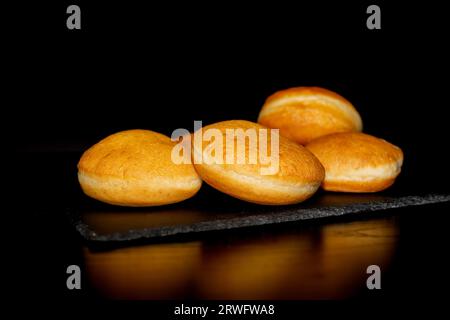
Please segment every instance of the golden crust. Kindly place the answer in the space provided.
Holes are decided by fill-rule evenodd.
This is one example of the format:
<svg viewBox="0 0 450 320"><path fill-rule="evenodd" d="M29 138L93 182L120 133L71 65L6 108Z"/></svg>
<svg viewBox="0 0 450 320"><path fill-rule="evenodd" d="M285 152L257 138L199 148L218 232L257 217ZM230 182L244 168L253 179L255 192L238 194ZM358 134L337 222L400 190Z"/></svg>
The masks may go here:
<svg viewBox="0 0 450 320"><path fill-rule="evenodd" d="M276 174L268 175L261 174L261 169L268 166L259 162L255 164L249 164L249 145L248 140L245 146L245 164L235 163L229 164L225 163L227 151L230 152L230 146L225 143L223 145L223 164L194 163L195 168L204 181L213 187L231 196L250 202L269 205L298 203L310 197L319 187L324 177L324 169L318 160L305 148L281 136L279 136L279 169ZM259 133L259 129L268 129L258 124L242 120L232 120L213 124L203 128L203 133L209 129L218 129L222 134L226 135L226 129L255 129ZM198 155L203 153L205 161L205 152L211 142L204 142L198 147L193 141L193 153ZM271 136L269 132L267 145L270 153ZM237 150L237 139L234 138L235 150Z"/></svg>
<svg viewBox="0 0 450 320"><path fill-rule="evenodd" d="M400 172L403 161L403 154L401 149L384 140L362 133L338 133L325 136L317 139L311 142L306 146L320 161L324 167L326 172L324 181L322 187L326 190L332 191L353 192L375 192L383 190L392 185Z"/></svg>
<svg viewBox="0 0 450 320"><path fill-rule="evenodd" d="M325 135L338 132L343 132L362 131L362 121L360 116L352 104L346 99L334 92L318 87L296 87L276 92L266 99L258 118L258 123L271 128L279 128L281 134L301 144L305 144L312 140Z"/></svg>
<svg viewBox="0 0 450 320"><path fill-rule="evenodd" d="M146 130L129 130L117 133L107 137L87 150L82 156L78 164L78 175L80 184L84 192L89 196L98 200L112 204L128 206L151 206L175 203L191 197L201 188L201 181L192 164L176 164L172 162L171 157L172 148L176 143L171 141L168 137L158 133Z"/></svg>
<svg viewBox="0 0 450 320"><path fill-rule="evenodd" d="M384 190L391 186L395 182L395 178L390 179L382 179L374 180L369 183L365 182L351 181L328 181L324 180L322 187L324 190L338 192L366 193L377 192Z"/></svg>

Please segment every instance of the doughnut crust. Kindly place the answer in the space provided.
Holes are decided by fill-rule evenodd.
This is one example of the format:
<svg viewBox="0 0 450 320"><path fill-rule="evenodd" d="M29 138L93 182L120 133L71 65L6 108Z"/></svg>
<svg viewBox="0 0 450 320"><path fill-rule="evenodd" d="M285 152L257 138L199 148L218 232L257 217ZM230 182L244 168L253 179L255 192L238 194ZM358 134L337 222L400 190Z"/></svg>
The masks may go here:
<svg viewBox="0 0 450 320"><path fill-rule="evenodd" d="M357 132L362 131L362 121L360 115L349 101L336 93L319 87L296 87L276 92L267 99L260 112L258 119L258 123L271 128L279 128L281 134L303 145L316 138L329 134L339 132Z"/></svg>
<svg viewBox="0 0 450 320"><path fill-rule="evenodd" d="M78 164L78 178L84 193L93 198L111 204L125 206L154 206L175 203L192 197L200 188L202 183L192 164L176 164L172 162L171 157L172 148L176 143L166 136L152 131L144 130L128 130L111 135L89 148L82 156Z"/></svg>
<svg viewBox="0 0 450 320"><path fill-rule="evenodd" d="M325 136L317 139L311 142L306 146L311 152L315 154L325 168L325 178L322 186L324 190L343 192L375 192L383 190L392 185L399 174L403 163L403 153L400 148L387 142L387 141L362 133L338 133Z"/></svg>
<svg viewBox="0 0 450 320"><path fill-rule="evenodd" d="M209 163L204 160L210 160L209 156L206 151L211 141L205 141L200 145L193 144L193 156L203 154L203 161L197 164L194 159L194 166L203 180L214 188L236 198L250 202L267 205L280 205L298 203L310 197L319 188L324 176L324 169L314 155L305 148L279 135L279 162L278 171L274 174L261 174L261 168L267 166L259 161L253 164L249 163L249 143L245 142L245 163L216 163ZM232 120L212 124L203 128L203 133L210 129L217 129L223 134L229 129L255 130L259 133L259 129L265 129L269 132L267 146L271 146L271 130L255 123L242 120ZM230 144L223 144L223 160L230 151ZM236 151L239 140L235 138L234 143ZM268 155L272 157L272 149L268 148ZM258 143L258 155L260 144Z"/></svg>

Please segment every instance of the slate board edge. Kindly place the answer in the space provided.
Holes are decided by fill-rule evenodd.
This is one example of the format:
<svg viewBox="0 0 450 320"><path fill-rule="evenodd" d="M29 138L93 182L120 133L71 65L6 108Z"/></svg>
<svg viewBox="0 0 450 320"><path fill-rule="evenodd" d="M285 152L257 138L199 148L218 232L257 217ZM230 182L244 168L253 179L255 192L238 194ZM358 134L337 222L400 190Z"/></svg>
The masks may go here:
<svg viewBox="0 0 450 320"><path fill-rule="evenodd" d="M191 224L166 226L153 228L133 229L126 232L99 235L92 230L82 221L80 216L69 214L72 223L83 238L92 242L122 242L142 239L159 238L177 235L218 230L223 230L282 223L297 221L317 219L366 212L371 212L412 206L416 206L441 203L450 201L450 195L442 195L432 194L424 196L407 196L385 200L378 202L367 202L342 206L337 206L310 208L292 208L280 213L270 213L250 215L245 217L240 217L199 222Z"/></svg>

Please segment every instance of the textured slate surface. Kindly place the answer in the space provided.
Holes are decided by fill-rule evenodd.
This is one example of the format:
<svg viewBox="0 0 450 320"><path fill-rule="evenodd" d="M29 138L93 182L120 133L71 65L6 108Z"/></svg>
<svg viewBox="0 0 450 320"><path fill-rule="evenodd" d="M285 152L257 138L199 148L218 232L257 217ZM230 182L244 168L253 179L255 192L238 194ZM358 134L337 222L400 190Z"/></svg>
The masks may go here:
<svg viewBox="0 0 450 320"><path fill-rule="evenodd" d="M150 209L131 209L112 207L77 208L69 210L69 219L84 239L96 242L119 242L150 238L158 238L193 233L290 222L295 221L308 220L379 211L397 208L449 202L450 194L432 194L416 196L400 196L394 197L374 195L343 195L322 195L304 204L280 207L260 206L242 203L238 207L235 203L220 210L211 210L211 206L201 209L198 203L191 204L189 203Z"/></svg>

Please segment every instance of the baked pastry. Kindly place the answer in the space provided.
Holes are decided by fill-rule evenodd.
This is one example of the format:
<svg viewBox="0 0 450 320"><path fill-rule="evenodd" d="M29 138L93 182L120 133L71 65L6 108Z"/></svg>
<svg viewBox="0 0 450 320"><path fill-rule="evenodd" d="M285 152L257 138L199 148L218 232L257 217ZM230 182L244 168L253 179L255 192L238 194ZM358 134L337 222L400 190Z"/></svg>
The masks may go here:
<svg viewBox="0 0 450 320"><path fill-rule="evenodd" d="M171 159L171 154L173 147L176 143L166 136L152 131L142 130L129 130L114 134L102 140L87 150L82 156L78 164L78 179L83 190L88 196L107 203L125 206L155 206L178 202L192 197L200 188L202 182L191 163L183 164L175 164Z"/></svg>
<svg viewBox="0 0 450 320"><path fill-rule="evenodd" d="M258 118L258 123L271 128L279 128L281 134L301 144L305 144L314 139L329 134L339 132L345 132L362 131L362 121L359 114L350 102L338 94L323 88L315 87L296 87L276 92L268 98L263 106Z"/></svg>
<svg viewBox="0 0 450 320"><path fill-rule="evenodd" d="M384 140L362 133L336 133L319 138L311 142L306 146L311 152L315 154L325 168L325 178L322 185L325 190L333 191L352 192L375 192L383 190L392 185L400 172L403 161L403 154L400 148L391 144Z"/></svg>
<svg viewBox="0 0 450 320"><path fill-rule="evenodd" d="M314 155L302 146L278 134L278 130L269 129L252 122L240 120L232 120L212 124L203 128L203 137L209 133L215 133L215 138L208 141L200 140L195 136L199 132L194 132L193 146L192 150L195 168L203 180L214 188L239 199L259 204L278 205L298 203L310 197L319 188L324 176L324 169ZM248 133L248 136L259 137L257 143L251 143L250 139L241 139L236 136L239 131ZM222 149L214 151L210 149L218 139L222 139ZM244 161L238 162L239 150L245 150ZM261 154L273 159L273 163L261 160ZM252 162L251 155L255 150L257 155L257 161ZM226 135L230 133L236 133L229 141ZM265 131L267 140L260 138ZM262 147L266 141L267 153Z"/></svg>

